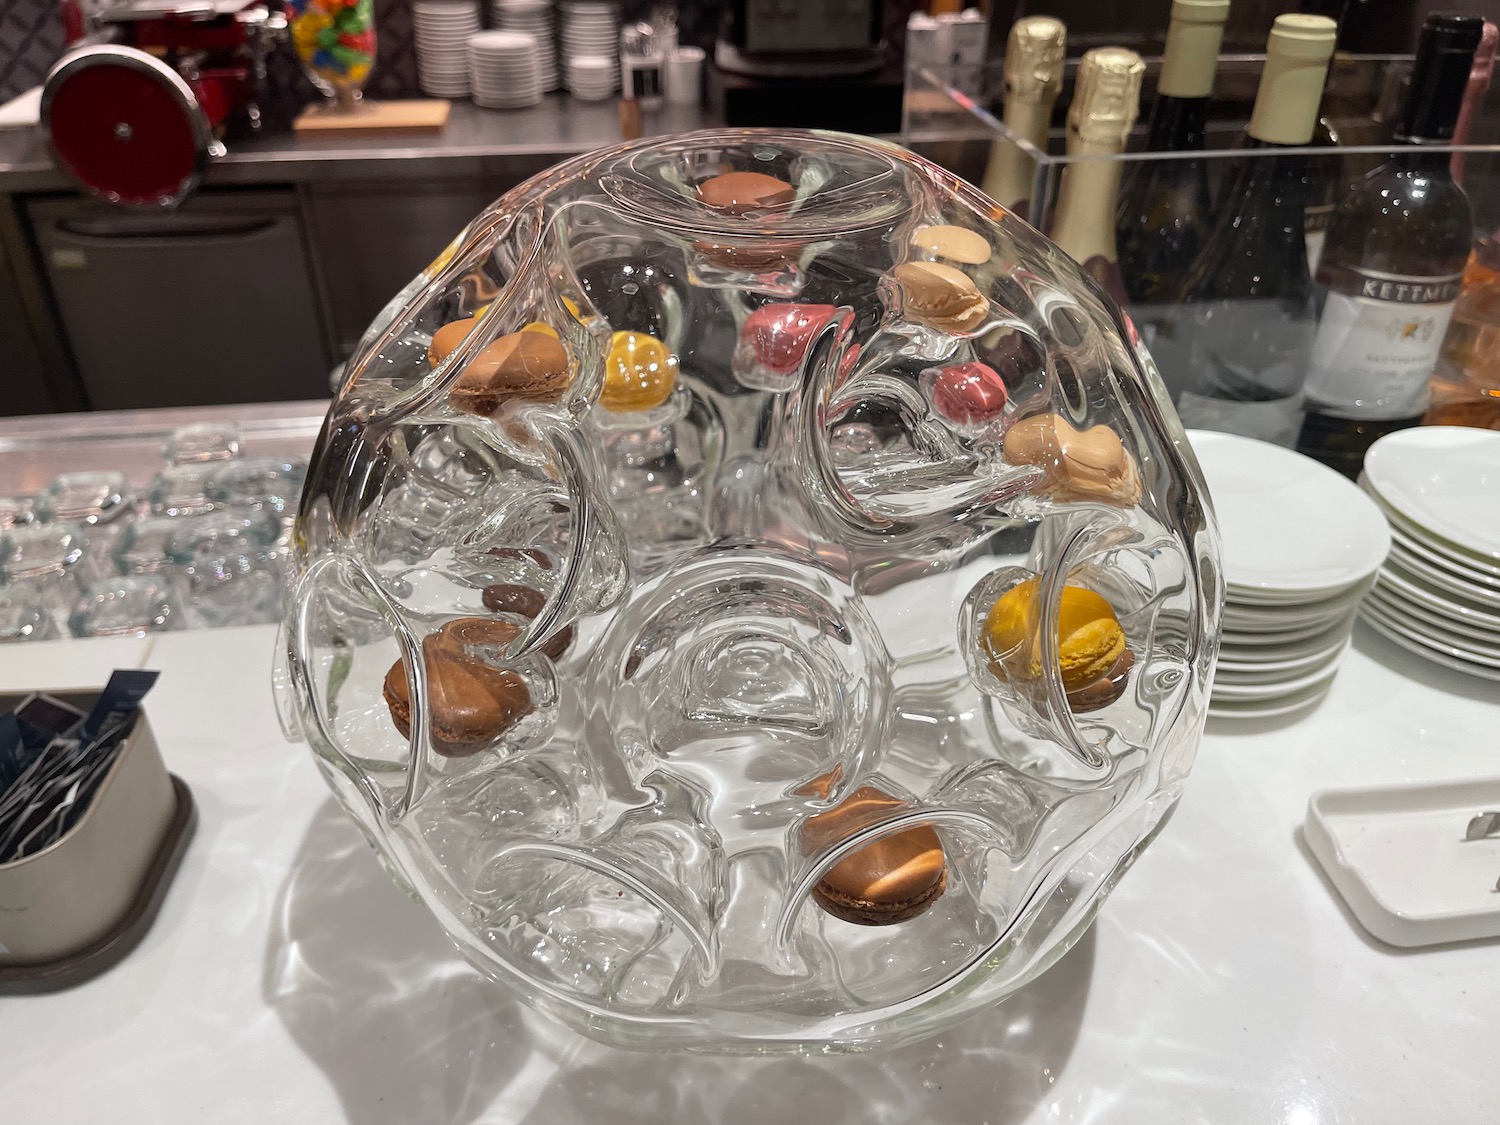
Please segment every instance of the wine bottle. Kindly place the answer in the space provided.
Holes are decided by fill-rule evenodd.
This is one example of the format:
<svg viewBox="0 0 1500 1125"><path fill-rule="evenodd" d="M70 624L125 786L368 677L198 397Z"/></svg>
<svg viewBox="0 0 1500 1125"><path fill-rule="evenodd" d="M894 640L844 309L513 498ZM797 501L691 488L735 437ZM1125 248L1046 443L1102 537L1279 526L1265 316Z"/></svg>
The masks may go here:
<svg viewBox="0 0 1500 1125"><path fill-rule="evenodd" d="M1478 245L1467 266L1429 388L1430 404L1422 425L1458 425L1500 429L1500 237L1492 237Z"/></svg>
<svg viewBox="0 0 1500 1125"><path fill-rule="evenodd" d="M1484 25L1478 16L1434 14L1424 22L1402 123L1396 137L1402 151L1353 183L1341 198L1330 222L1317 275L1322 307L1305 389L1307 411L1297 448L1352 477L1358 476L1368 446L1387 432L1419 424L1428 403L1428 386L1451 316L1473 240L1473 215L1467 196L1450 175L1448 154L1430 148L1450 143Z"/></svg>
<svg viewBox="0 0 1500 1125"><path fill-rule="evenodd" d="M1127 299L1120 278L1115 236L1115 209L1121 171L1119 160L1084 159L1063 168L1051 238L1123 307ZM1135 52L1119 47L1102 47L1087 52L1080 60L1067 121L1067 153L1069 157L1117 156L1123 149L1136 118L1145 63Z"/></svg>
<svg viewBox="0 0 1500 1125"><path fill-rule="evenodd" d="M1212 232L1183 281L1178 314L1162 328L1153 351L1177 403L1184 425L1231 431L1291 446L1301 420L1300 395L1316 324L1316 296L1307 261L1303 213L1309 198L1306 155L1276 150L1305 147L1312 137L1336 29L1334 21L1322 16L1287 14L1277 17L1267 41L1266 59L1248 129L1247 152L1228 173Z"/></svg>
<svg viewBox="0 0 1500 1125"><path fill-rule="evenodd" d="M1009 31L1004 66L1004 98L1003 121L1009 131L1045 152L1054 103L1061 89L1065 52L1066 28L1061 21L1045 16L1032 16L1016 20ZM991 198L1023 219L1028 218L1036 163L1015 144L1003 139L993 142L981 187Z"/></svg>
<svg viewBox="0 0 1500 1125"><path fill-rule="evenodd" d="M1454 145L1467 145L1473 120L1490 87L1497 49L1500 44L1500 25L1486 20L1479 45L1476 52L1452 139ZM1450 171L1454 179L1462 185L1464 181L1465 153L1453 153L1450 163Z"/></svg>
<svg viewBox="0 0 1500 1125"><path fill-rule="evenodd" d="M1176 295L1186 272L1206 239L1212 214L1206 165L1202 159L1136 161L1124 175L1116 217L1120 270L1126 294L1135 305L1164 304ZM1175 0L1145 147L1149 152L1190 152L1204 149L1207 112L1229 0Z"/></svg>

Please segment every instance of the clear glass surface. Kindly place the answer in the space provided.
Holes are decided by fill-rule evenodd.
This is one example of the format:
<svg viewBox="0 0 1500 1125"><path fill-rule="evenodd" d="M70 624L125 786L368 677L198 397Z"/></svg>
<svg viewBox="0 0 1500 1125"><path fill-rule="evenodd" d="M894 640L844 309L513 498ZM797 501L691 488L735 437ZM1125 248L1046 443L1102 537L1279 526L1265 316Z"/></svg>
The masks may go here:
<svg viewBox="0 0 1500 1125"><path fill-rule="evenodd" d="M1150 362L1118 313L1055 246L949 174L890 145L831 134L724 131L628 145L556 167L493 203L359 345L315 451L290 550L291 597L278 654L278 698L288 731L309 741L330 785L388 864L478 967L582 1032L626 1047L767 1053L851 1050L918 1039L1010 994L1065 953L1177 800L1202 732L1221 603L1217 539L1198 469Z"/></svg>

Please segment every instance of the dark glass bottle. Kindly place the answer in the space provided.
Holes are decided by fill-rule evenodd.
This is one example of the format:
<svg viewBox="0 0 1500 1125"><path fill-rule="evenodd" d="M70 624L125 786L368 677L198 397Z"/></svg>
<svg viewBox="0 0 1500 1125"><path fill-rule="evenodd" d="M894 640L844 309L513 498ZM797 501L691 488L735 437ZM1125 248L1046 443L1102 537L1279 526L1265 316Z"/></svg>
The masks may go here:
<svg viewBox="0 0 1500 1125"><path fill-rule="evenodd" d="M1469 200L1450 174L1448 155L1430 149L1451 140L1484 24L1478 16L1435 14L1423 24L1409 95L1397 139L1403 151L1352 183L1339 201L1330 223L1316 277L1322 306L1305 389L1307 414L1297 448L1352 477L1358 475L1368 446L1385 433L1418 424L1428 405L1428 386L1456 300L1473 239L1473 218Z"/></svg>
<svg viewBox="0 0 1500 1125"><path fill-rule="evenodd" d="M1300 394L1316 325L1316 293L1307 263L1304 220L1309 191L1306 156L1269 154L1241 158L1225 183L1214 227L1184 280L1179 295L1180 309L1159 333L1153 349L1186 426L1238 432L1289 446L1295 440L1301 419ZM1267 43L1267 57L1248 133L1247 149L1270 150L1305 147L1312 136L1336 25L1325 17L1293 14L1278 16Z"/></svg>
<svg viewBox="0 0 1500 1125"><path fill-rule="evenodd" d="M1201 159L1137 161L1126 172L1115 217L1120 270L1126 294L1138 311L1137 320L1151 315L1146 306L1164 305L1176 296L1184 276L1207 238L1212 213L1206 165ZM1175 0L1145 147L1149 152L1190 152L1204 149L1207 111L1229 0Z"/></svg>

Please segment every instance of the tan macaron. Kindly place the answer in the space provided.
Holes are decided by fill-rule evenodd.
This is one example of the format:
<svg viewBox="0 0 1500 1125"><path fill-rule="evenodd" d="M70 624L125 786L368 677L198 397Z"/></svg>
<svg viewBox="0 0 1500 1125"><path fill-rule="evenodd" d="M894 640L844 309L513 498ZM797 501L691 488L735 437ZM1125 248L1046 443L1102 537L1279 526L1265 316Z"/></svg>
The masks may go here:
<svg viewBox="0 0 1500 1125"><path fill-rule="evenodd" d="M1131 507L1139 502L1142 492L1140 476L1134 460L1113 429L1100 424L1080 432L1059 414L1049 413L1026 418L1013 424L1004 437L1003 456L1009 464L1041 467L1047 474L1039 491L1063 501L1104 501L1116 506Z"/></svg>
<svg viewBox="0 0 1500 1125"><path fill-rule="evenodd" d="M971 333L990 318L990 305L969 276L956 268L938 262L910 261L897 265L890 274L899 289L904 313L909 318L946 332Z"/></svg>

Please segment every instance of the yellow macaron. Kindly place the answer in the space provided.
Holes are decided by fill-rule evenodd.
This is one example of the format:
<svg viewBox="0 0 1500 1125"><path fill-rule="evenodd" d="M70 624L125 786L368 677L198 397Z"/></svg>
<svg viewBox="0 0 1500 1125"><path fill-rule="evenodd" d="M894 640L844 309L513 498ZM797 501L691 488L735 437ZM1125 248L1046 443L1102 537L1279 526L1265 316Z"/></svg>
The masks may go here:
<svg viewBox="0 0 1500 1125"><path fill-rule="evenodd" d="M1126 651L1125 633L1110 603L1102 596L1081 586L1067 585L1061 593L1057 617L1057 652L1064 691L1070 694L1086 688L1114 669ZM996 677L1008 680L1005 661L1024 653L1033 677L1041 676L1041 650L1036 637L1040 619L1040 606L1036 603L1041 580L1032 578L1014 587L996 601L985 622L981 641Z"/></svg>

